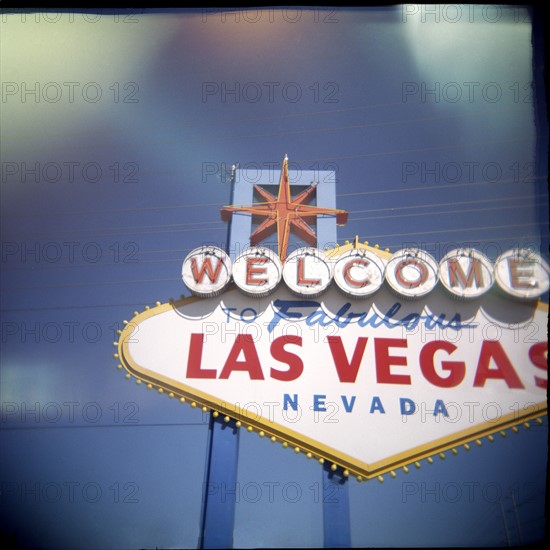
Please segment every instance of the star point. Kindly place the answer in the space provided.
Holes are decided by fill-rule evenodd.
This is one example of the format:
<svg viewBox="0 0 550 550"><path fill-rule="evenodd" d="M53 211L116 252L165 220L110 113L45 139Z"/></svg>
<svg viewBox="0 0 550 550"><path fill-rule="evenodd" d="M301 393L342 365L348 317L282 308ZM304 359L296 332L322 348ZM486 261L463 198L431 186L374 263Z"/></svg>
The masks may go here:
<svg viewBox="0 0 550 550"><path fill-rule="evenodd" d="M310 246L316 246L317 236L307 221L314 220L321 215L336 215L337 225L344 225L347 221L348 212L343 210L313 206L309 204L314 195L317 183L314 182L292 199L288 174L288 155L285 155L281 172L277 198L259 185L254 185L255 190L265 202L257 203L247 206L232 205L221 208L221 217L223 221L230 221L233 212L241 212L265 218L253 232L250 237L251 244L256 245L277 231L278 253L282 262L286 260L290 235L291 231Z"/></svg>

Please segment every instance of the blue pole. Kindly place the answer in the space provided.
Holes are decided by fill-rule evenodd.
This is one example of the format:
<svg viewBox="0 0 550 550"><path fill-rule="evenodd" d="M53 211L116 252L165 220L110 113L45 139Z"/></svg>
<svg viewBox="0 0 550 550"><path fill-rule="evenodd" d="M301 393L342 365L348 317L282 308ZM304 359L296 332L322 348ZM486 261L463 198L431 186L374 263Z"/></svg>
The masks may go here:
<svg viewBox="0 0 550 550"><path fill-rule="evenodd" d="M200 548L231 548L233 544L233 535L236 499L238 490L237 478L239 430L235 427L235 420L225 423L222 416L215 418L210 415L209 438L203 502L203 510L200 541ZM351 546L348 480L342 474L340 469L334 473L326 463L323 472L324 545L328 548L343 548ZM231 221L228 230L227 252L233 260L238 252L248 244L251 231L251 220L245 215ZM230 204L235 203L235 188L237 188L237 202L241 204L249 204L253 202L253 186L243 178L236 180L235 170L232 174ZM319 219L317 228L318 244L321 248L328 243L333 244L337 241L335 220ZM317 204L330 208L335 208L335 183L333 178L323 178L324 184L317 187ZM302 172L307 180L314 173ZM311 181L303 181L306 186Z"/></svg>
<svg viewBox="0 0 550 550"><path fill-rule="evenodd" d="M233 419L226 423L221 416L215 417L210 413L206 470L204 487L202 519L199 547L204 549L227 548L232 548L236 499L238 490L237 481L237 475L239 440L239 431ZM235 225L231 221L228 225L227 250L228 254L233 255L239 238L244 238L248 239L248 235L235 230ZM230 205L233 204L236 172L233 168L231 175Z"/></svg>
<svg viewBox="0 0 550 550"><path fill-rule="evenodd" d="M330 466L326 463L323 468L323 513L324 535L324 548L351 548L350 518L349 507L349 482L348 478L344 477L340 468L334 472L330 470Z"/></svg>
<svg viewBox="0 0 550 550"><path fill-rule="evenodd" d="M236 498L238 492L237 477L239 430L235 425L235 420L225 423L220 415L217 419L210 415L208 454L206 469L206 477L204 491L204 500L200 547L205 549L232 548L233 544L233 534Z"/></svg>
<svg viewBox="0 0 550 550"><path fill-rule="evenodd" d="M326 462L323 468L323 508L324 544L325 548L346 548L351 546L349 503L349 479L343 476L343 470L339 467L334 473ZM320 184L317 188L317 204L324 207L336 208L336 182L334 173L319 173ZM318 246L322 249L325 244L335 244L337 238L336 225L334 219L319 219L317 223Z"/></svg>

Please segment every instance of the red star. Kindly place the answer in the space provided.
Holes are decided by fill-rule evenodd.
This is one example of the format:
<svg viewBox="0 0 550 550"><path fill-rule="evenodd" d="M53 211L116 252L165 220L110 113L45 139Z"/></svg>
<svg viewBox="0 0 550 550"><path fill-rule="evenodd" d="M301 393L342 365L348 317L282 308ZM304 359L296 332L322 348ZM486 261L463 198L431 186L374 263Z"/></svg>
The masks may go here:
<svg viewBox="0 0 550 550"><path fill-rule="evenodd" d="M221 217L223 221L230 221L232 212L243 212L265 218L251 235L250 240L252 245L256 245L277 231L278 247L278 253L282 261L286 260L290 233L292 232L312 247L317 245L317 236L307 222L314 219L320 215L335 215L339 226L347 222L348 212L342 210L318 207L307 204L312 198L317 184L312 185L292 199L288 174L288 157L285 156L280 179L278 197L276 197L258 185L254 185L254 189L266 202L245 206L228 206L221 208Z"/></svg>

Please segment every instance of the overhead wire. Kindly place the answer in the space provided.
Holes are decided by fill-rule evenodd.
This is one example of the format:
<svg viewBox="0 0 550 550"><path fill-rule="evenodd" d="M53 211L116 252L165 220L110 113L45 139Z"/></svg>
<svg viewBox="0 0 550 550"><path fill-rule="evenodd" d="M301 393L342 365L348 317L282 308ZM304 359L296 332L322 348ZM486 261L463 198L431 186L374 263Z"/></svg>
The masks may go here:
<svg viewBox="0 0 550 550"><path fill-rule="evenodd" d="M11 287L0 291L1 293L34 290L38 290L62 288L76 288L80 287L136 284L181 281L179 277L163 278L129 280L107 281L98 281L78 283L71 283L56 285L44 285L20 287ZM395 233L376 235L362 236L358 238L361 240L368 240L390 237L401 237L416 235L433 235L433 231L418 231L406 233ZM475 231L530 227L534 225L539 225L535 222L523 224L512 224L492 226L469 227L466 231ZM455 228L439 230L438 233L443 234L459 232L465 232L465 228ZM350 237L344 237L343 240L353 240L355 236Z"/></svg>
<svg viewBox="0 0 550 550"><path fill-rule="evenodd" d="M458 118L462 119L466 116L474 116L478 118L482 116L490 116L493 114L485 110L479 112L456 115L451 115L419 118L417 119L405 119L391 120L348 126L321 128L311 128L281 132L272 134L249 134L238 136L234 135L209 137L209 142L214 141L222 141L240 139L256 139L260 137L277 137L281 136L313 132L317 133L322 132L340 131L352 129L366 128L373 126L383 126L399 124L406 124L438 120L445 120L454 118ZM293 159L293 162L317 162L323 160L339 160L388 155L404 152L423 152L433 150L439 150L449 148L460 148L469 147L476 144L469 143L460 145L456 144L452 145L403 151L378 152L378 153L363 154L341 157L329 157L310 159ZM518 139L491 141L482 142L484 144L491 144L512 143L524 141L523 137ZM188 139L196 144L196 135ZM138 135L142 132L134 132ZM200 125L204 126L204 122Z"/></svg>
<svg viewBox="0 0 550 550"><path fill-rule="evenodd" d="M123 307L134 308L139 306L144 307L152 304L147 302L134 302L132 303L87 304L80 305L60 306L52 306L24 308L0 308L0 313L12 313L36 311L48 311L67 310L115 308ZM478 246L485 242L490 244L502 241L515 241L519 246L522 240L526 241L529 239L540 239L540 234L532 233L525 233L520 237L517 235L509 235L492 238L483 238L472 241L471 239L461 240L460 243L469 243L470 246ZM429 245L440 245L441 241L422 241L420 246L425 247ZM165 261L181 263L183 258L176 258ZM410 243L399 243L388 246L410 246ZM157 279L150 282L160 282L165 280ZM170 280L179 281L179 278L169 279ZM31 286L25 290L34 290ZM346 240L351 240L356 237L350 237ZM457 242L448 244L452 245L457 245ZM364 238L360 236L359 240L362 241ZM343 243L346 238L340 239ZM373 237L368 237L372 241ZM185 296L182 292L180 296ZM166 303L169 300L165 299Z"/></svg>
<svg viewBox="0 0 550 550"><path fill-rule="evenodd" d="M420 186L405 188L394 188L360 192L336 194L336 197L347 197L410 192L440 190L487 185L518 184L517 180L513 179L506 179L495 181L481 181L436 185ZM163 224L151 226L139 226L139 228L144 227L156 227L160 228L173 227L181 227L194 226L186 232L195 232L204 230L219 229L215 227L203 228L196 228L195 225L211 223L222 227L224 222L212 220L213 221L204 221L174 224ZM448 203L421 205L416 206L419 208L440 207L448 204L461 204L456 202ZM515 200L525 198L521 196L519 197L511 197L487 199L480 199L480 201L490 200L494 201L511 200ZM119 229L127 229L127 227L121 228L114 228L107 228L117 233L97 233L98 236L108 236L114 234L121 234ZM61 230L52 234L75 233L74 229L72 230ZM534 176L532 180L544 180L546 176ZM154 234L159 232L140 232L135 234ZM545 193L529 197L542 197L547 196ZM194 205L188 205L197 208L204 205L198 204ZM171 206L168 208L180 208L179 206ZM394 208L414 208L413 207L396 207ZM462 203L463 204L468 204L468 200ZM208 203L213 204L219 206L219 203ZM118 211L106 211L105 213L114 212ZM163 206L151 208L165 208ZM268 204L266 203L253 203L256 204ZM184 204L181 208L187 208ZM392 210L391 206L386 210ZM133 234L126 232L125 234Z"/></svg>
<svg viewBox="0 0 550 550"><path fill-rule="evenodd" d="M377 220L424 216L425 212L418 212L410 214L395 214L394 210L406 210L422 208L440 207L449 205L480 204L487 203L517 201L518 197L506 197L494 199L479 199L471 201L463 201L421 205L350 211L350 214L357 213L388 211L390 215L352 218L348 222ZM126 256L122 261L104 263L96 262L87 262L83 263L73 262L69 263L51 262L33 262L32 268L38 267L42 269L90 268L107 267L130 267L134 269L139 265L150 264L170 263L176 261L181 261L181 258L175 259L161 259L147 260L139 258L127 260ZM471 209L467 210L456 210L438 211L437 214L462 214L468 212L479 212L483 211L525 208L541 206L543 204L536 202L525 205L521 205L517 204L510 206ZM136 251L140 254L153 254L171 252L177 252L181 254L191 251L191 248L180 249ZM23 271L28 270L28 266L14 266L4 265L5 271L16 270ZM546 195L529 195L520 198L525 201L540 198ZM124 254L114 253L102 254L102 258L124 256ZM176 227L181 224L168 224Z"/></svg>
<svg viewBox="0 0 550 550"><path fill-rule="evenodd" d="M221 221L200 221L196 222L151 225L147 226L130 226L105 228L107 232L91 234L99 238L113 235L151 235L169 233L194 232L208 232L225 229ZM373 157L472 147L483 145L523 142L523 138L514 139L473 142L403 150L372 152L312 159L293 159L294 162L317 162L327 160L349 160ZM413 123L457 118L453 115L407 119L402 119L334 127L324 127L310 128L265 135L259 134L240 136L242 138L320 132L340 131L366 127ZM471 186L512 183L518 183L513 179L504 180L443 184L378 190L336 194L340 198L348 197L423 191L440 190ZM209 207L220 207L220 202L191 204L165 205L93 211L81 211L80 214L91 214L99 212L106 214L124 212L138 212ZM475 204L477 201L462 201L462 203L441 203L437 205L424 205L353 211L349 213L366 213L374 211L387 211L391 213L386 216L351 218L350 222L374 219L392 219L419 216L426 213L394 214L393 211L399 209L439 207L448 204ZM336 113L385 106L393 106L401 104L395 102L386 104L366 105L303 113L289 113L289 117L325 115L331 112ZM179 278L167 279L139 279L131 281L120 281L94 282L95 285L137 284L142 283L175 281ZM67 285L48 285L10 289L17 290L89 286L93 283L75 283ZM491 226L471 228L467 230L484 230L515 227L529 227L536 223L501 226ZM412 232L404 233L368 236L374 238L430 234L434 232ZM491 208L463 210L456 213L492 210L507 210L509 206ZM142 263L163 263L181 260L175 259L142 260ZM76 211L49 212L53 215L77 215ZM86 264L86 268L92 265L127 265L135 268L135 262L126 264ZM439 233L450 233L465 229L439 229ZM493 199L499 201L517 200L523 197L511 197L507 198ZM75 234L74 229L70 231L60 231L53 234ZM162 230L148 231L131 231L149 228ZM535 176L532 180L541 180L544 176ZM223 139L236 139L234 135L221 138ZM523 205L519 208L524 208L537 205ZM78 232L86 234L87 229L82 229ZM80 265L70 264L70 267L80 267ZM487 202L484 198L479 203ZM448 211L441 214L455 213ZM212 224L220 226L213 228ZM156 253L154 250L147 253ZM200 225L209 227L196 227Z"/></svg>

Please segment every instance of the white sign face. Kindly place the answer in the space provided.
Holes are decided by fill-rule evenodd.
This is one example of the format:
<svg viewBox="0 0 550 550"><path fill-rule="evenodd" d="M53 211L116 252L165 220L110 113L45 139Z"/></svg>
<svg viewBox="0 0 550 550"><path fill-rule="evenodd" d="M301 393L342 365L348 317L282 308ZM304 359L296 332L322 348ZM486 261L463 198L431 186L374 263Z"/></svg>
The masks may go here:
<svg viewBox="0 0 550 550"><path fill-rule="evenodd" d="M489 291L496 277L499 288L507 295L518 299L533 300L549 290L550 270L546 261L530 250L513 249L505 252L498 258L494 270L489 260L480 252L472 248L453 250L442 259L439 266L431 255L419 249L404 249L394 253L388 261L365 247L356 247L340 252L339 256L328 255L315 248L301 248L290 255L283 267L278 255L266 248L255 246L247 248L236 258L234 267L224 250L213 246L202 246L189 253L182 267L182 279L195 295L202 297L213 297L224 291L231 281L231 274L238 288L245 294L252 297L264 297L274 291L283 277L290 290L299 296L314 297L321 295L333 281L343 293L355 298L363 298L373 295L386 279L389 288L405 299L422 298L432 291L440 278L443 286L456 298L467 299L477 298Z"/></svg>
<svg viewBox="0 0 550 550"><path fill-rule="evenodd" d="M255 246L246 249L237 257L233 265L233 278L235 283L244 294L254 297L259 297L266 296L273 292L280 282L282 277L282 264L278 256L272 251L264 247Z"/></svg>
<svg viewBox="0 0 550 550"><path fill-rule="evenodd" d="M545 413L547 378L547 307L533 302L514 303L494 291L475 301L456 301L441 286L420 300L404 300L383 287L371 298L359 301L348 299L334 286L319 298L297 297L284 285L268 298L250 299L233 286L217 299L188 299L155 307L134 317L120 336L118 358L131 375L163 391L235 419L257 433L293 447L298 453L337 464L356 476L373 477L528 420ZM304 277L323 277L310 271L306 263Z"/></svg>
<svg viewBox="0 0 550 550"><path fill-rule="evenodd" d="M357 298L367 297L375 293L381 287L384 282L384 277L385 263L380 257L365 249L359 249L355 248L346 252L339 257L334 266L334 281L338 287L347 295Z"/></svg>
<svg viewBox="0 0 550 550"><path fill-rule="evenodd" d="M436 285L438 280L438 265L434 258L426 252L420 249L412 248L397 251L392 256L387 264L385 273L386 279L391 288L400 295L410 298L418 298L426 295L432 291Z"/></svg>
<svg viewBox="0 0 550 550"><path fill-rule="evenodd" d="M550 269L546 261L539 255L528 249L514 249L507 251L497 258L494 269L496 281L498 285L503 291L516 298L523 299L535 299L549 291L549 277Z"/></svg>
<svg viewBox="0 0 550 550"><path fill-rule="evenodd" d="M224 251L219 248L211 246L204 246L194 250L185 258L182 268L182 277L183 281L193 294L202 297L212 297L220 294L231 280L232 267L230 258Z"/></svg>
<svg viewBox="0 0 550 550"><path fill-rule="evenodd" d="M492 266L489 260L480 252L474 249L470 248L468 249L458 249L450 251L441 261L439 267L439 279L446 289L453 295L459 298L476 298L484 294L492 287L494 279Z"/></svg>
<svg viewBox="0 0 550 550"><path fill-rule="evenodd" d="M305 247L297 250L290 254L286 260L283 269L283 277L285 282L288 286L295 294L306 297L315 297L320 295L327 289L331 282L332 278L332 266L326 259L326 255L321 251L315 248Z"/></svg>

